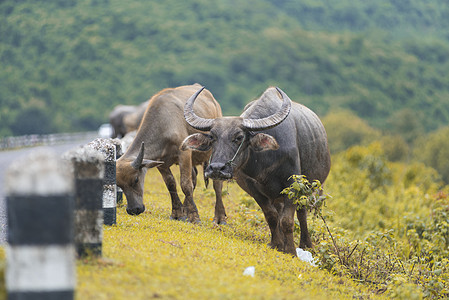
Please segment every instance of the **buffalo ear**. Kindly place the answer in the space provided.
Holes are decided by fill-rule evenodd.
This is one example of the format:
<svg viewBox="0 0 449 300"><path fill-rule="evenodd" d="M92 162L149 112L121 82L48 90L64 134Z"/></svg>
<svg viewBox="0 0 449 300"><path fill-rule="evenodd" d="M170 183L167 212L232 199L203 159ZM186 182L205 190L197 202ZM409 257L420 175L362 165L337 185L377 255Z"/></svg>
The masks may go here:
<svg viewBox="0 0 449 300"><path fill-rule="evenodd" d="M183 151L188 150L186 149L191 149L199 151L207 151L211 148L212 144L211 139L206 135L201 133L197 133L191 135L184 139L184 140L181 145L180 149Z"/></svg>
<svg viewBox="0 0 449 300"><path fill-rule="evenodd" d="M142 164L141 166L144 167L148 168L148 169L159 166L165 163L162 161L158 161L143 159Z"/></svg>
<svg viewBox="0 0 449 300"><path fill-rule="evenodd" d="M276 140L275 138L270 135L263 133L259 133L251 137L250 143L252 148L256 151L276 150L279 149L279 145Z"/></svg>

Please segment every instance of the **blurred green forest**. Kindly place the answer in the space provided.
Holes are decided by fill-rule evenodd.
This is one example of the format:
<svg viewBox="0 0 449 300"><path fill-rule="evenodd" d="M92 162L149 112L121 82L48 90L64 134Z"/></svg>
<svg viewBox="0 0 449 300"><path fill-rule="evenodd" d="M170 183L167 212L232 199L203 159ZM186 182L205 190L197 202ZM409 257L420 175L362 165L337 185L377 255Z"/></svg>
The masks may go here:
<svg viewBox="0 0 449 300"><path fill-rule="evenodd" d="M310 107L322 117L327 116L339 124L343 122L355 131L351 120L359 120L374 135L379 132L400 136L408 146L421 135L449 124L449 8L444 0L428 1L408 0L350 1L309 0L293 1L282 0L214 1L199 0L177 1L60 0L46 1L4 1L0 3L0 136L40 133L92 130L107 121L108 114L116 104L138 104L148 99L160 89L198 82L210 89L222 106L225 115L238 114L246 103L260 95L269 85L278 85L294 100ZM343 148L367 138L357 133L350 137L346 132L347 142Z"/></svg>

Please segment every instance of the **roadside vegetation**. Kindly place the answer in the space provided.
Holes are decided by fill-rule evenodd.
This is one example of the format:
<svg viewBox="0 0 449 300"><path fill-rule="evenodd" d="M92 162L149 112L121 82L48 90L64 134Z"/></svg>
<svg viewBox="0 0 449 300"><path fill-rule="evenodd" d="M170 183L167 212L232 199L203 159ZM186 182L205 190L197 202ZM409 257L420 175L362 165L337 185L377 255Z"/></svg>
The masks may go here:
<svg viewBox="0 0 449 300"><path fill-rule="evenodd" d="M387 159L380 142L375 142L366 146L354 146L333 156L333 168L323 188L328 196L316 215L309 213L309 227L315 247L311 250L316 266L268 248L269 229L261 211L253 199L232 182L224 184L224 201L228 218L228 225L218 226L212 224L214 200L213 188L206 189L201 178L194 195L203 222L199 225L169 220L171 206L168 193L159 174L151 169L146 178L146 189L144 199L147 211L139 216L128 216L123 206L118 209L117 226L104 227L103 258L77 261L77 299L122 299L126 297L137 299L160 298L281 299L297 299L303 297L313 299L374 299L387 298L410 299L440 299L449 297L449 187L443 183L437 171L418 162L393 162ZM255 277L243 275L244 269L255 266ZM299 241L299 227L295 235L297 246Z"/></svg>

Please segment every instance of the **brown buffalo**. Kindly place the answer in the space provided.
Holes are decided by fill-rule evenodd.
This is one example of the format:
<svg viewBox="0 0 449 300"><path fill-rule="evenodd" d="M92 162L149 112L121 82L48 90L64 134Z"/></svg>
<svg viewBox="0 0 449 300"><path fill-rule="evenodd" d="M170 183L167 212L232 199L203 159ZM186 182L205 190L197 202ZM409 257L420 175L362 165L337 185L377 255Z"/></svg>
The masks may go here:
<svg viewBox="0 0 449 300"><path fill-rule="evenodd" d="M180 151L180 145L187 136L199 132L187 124L184 118L183 111L186 101L201 85L193 85L164 89L151 98L138 131L134 140L125 153L117 162L116 175L117 183L124 191L127 201L127 214L136 215L142 213L145 209L143 202L144 179L147 169L157 167L164 180L172 200L172 211L171 218L179 220L187 219L191 222L200 222L199 214L193 199L193 193L196 183L197 172L195 166L204 164L210 158L210 152L186 151ZM195 108L196 113L205 118L216 118L222 116L220 106L211 93L206 90L197 100ZM215 215L214 221L219 224L225 223L226 217L221 195L222 181L216 180L213 184L216 196ZM174 164L179 164L180 172L180 184L186 200L182 203L178 196L175 179L169 168Z"/></svg>

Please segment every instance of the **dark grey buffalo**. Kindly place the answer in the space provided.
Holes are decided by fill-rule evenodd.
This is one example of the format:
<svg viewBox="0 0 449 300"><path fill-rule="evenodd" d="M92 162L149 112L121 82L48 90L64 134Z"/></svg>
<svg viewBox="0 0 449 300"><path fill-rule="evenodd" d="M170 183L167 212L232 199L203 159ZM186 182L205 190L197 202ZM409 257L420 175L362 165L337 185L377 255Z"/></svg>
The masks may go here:
<svg viewBox="0 0 449 300"><path fill-rule="evenodd" d="M135 108L134 112L128 114L123 117L123 123L125 127L126 133L127 133L138 130L139 127L149 103L149 99L148 101L143 102Z"/></svg>
<svg viewBox="0 0 449 300"><path fill-rule="evenodd" d="M301 104L292 102L286 94L278 88L268 88L259 99L248 104L240 117L202 118L194 112L193 105L202 89L193 94L187 102L184 111L185 119L192 127L210 133L196 133L186 138L182 145L182 149L193 149L201 151L212 151L210 163L205 171L205 176L218 180L235 179L239 186L254 198L262 209L271 231L271 241L270 246L284 252L294 254L296 253L293 236L296 205L285 195L279 193L293 182L289 179L292 174L304 174L310 180L319 180L324 183L330 169L330 157L325 129L316 114ZM299 209L297 215L301 227L300 248L312 247L307 225L307 215L305 209Z"/></svg>
<svg viewBox="0 0 449 300"><path fill-rule="evenodd" d="M117 138L115 137L122 138L127 132L127 130L124 121L124 117L136 111L136 107L132 105L116 105L109 115L109 122L113 128L114 132L112 138Z"/></svg>
<svg viewBox="0 0 449 300"><path fill-rule="evenodd" d="M123 189L127 200L127 214L136 215L142 213L145 209L143 202L144 178L148 168L157 167L163 178L171 197L172 203L172 210L171 219L187 219L192 222L200 221L197 208L193 199L193 193L196 183L197 172L195 166L204 164L210 158L210 152L181 151L180 147L183 140L190 135L198 132L186 123L183 115L183 111L186 101L201 85L194 85L165 89L153 96L150 100L141 124L135 138L123 156L118 159L116 165L116 172L117 185ZM196 113L205 118L214 118L221 117L221 107L210 92L206 90L198 99L198 104L196 108ZM224 223L226 217L221 195L222 181L213 181L216 197L215 216L214 221L219 224ZM175 179L170 169L173 164L179 164L180 172L180 184L185 197L184 203L181 202L178 196Z"/></svg>
<svg viewBox="0 0 449 300"><path fill-rule="evenodd" d="M136 106L130 105L116 105L109 115L109 122L114 129L114 133L113 138L121 138L125 136L129 132L137 130L140 124L144 114L150 100L148 100Z"/></svg>

